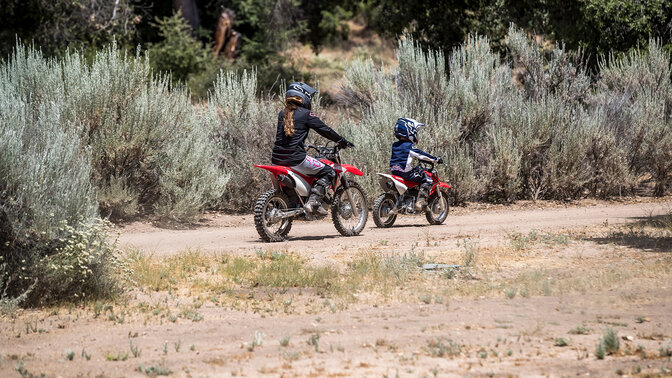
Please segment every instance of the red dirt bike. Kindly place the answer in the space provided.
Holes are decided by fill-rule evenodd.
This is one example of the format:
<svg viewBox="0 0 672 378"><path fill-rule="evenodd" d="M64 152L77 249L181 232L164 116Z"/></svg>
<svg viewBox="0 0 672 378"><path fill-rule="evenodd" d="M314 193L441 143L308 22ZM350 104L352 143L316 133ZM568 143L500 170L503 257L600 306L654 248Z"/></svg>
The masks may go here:
<svg viewBox="0 0 672 378"><path fill-rule="evenodd" d="M297 217L303 217L307 220L314 220L323 219L327 215L307 212L304 207L309 197L312 185L317 179L299 173L288 167L276 166L254 165L270 172L272 177L273 188L260 196L256 202L254 220L257 231L264 242L276 242L285 240L291 228L293 219ZM322 162L333 167L336 173L336 177L332 183L323 200L323 206L330 205L332 218L335 227L340 234L346 236L354 236L360 234L364 228L368 217L368 210L367 197L362 187L354 181L346 177L346 172L358 176L363 176L362 172L354 166L347 164L342 165L338 146L319 146L307 145L305 149L313 149L318 152L316 157Z"/></svg>
<svg viewBox="0 0 672 378"><path fill-rule="evenodd" d="M448 198L446 193L450 186L440 180L437 173L434 169L434 164L430 162L420 161L421 166L433 181L432 186L425 205L417 212L416 203L420 184L406 180L401 177L389 174L378 173L379 177L379 182L385 193L381 194L373 203L373 218L376 225L382 228L391 227L395 222L398 214L414 214L424 211L428 222L433 225L438 225L443 223L447 217L449 210Z"/></svg>

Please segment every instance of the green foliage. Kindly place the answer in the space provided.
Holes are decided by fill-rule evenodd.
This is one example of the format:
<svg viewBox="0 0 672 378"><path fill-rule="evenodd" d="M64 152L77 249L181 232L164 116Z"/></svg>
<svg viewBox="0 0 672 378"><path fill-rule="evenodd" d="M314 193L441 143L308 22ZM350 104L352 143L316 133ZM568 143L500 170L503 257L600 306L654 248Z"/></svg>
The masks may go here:
<svg viewBox="0 0 672 378"><path fill-rule="evenodd" d="M620 341L618 335L616 331L610 328L606 328L603 332L603 336L600 338L595 354L598 359L603 359L605 355L611 355L618 352L620 348Z"/></svg>
<svg viewBox="0 0 672 378"><path fill-rule="evenodd" d="M672 19L672 3L665 0L646 0L642 1L630 0L582 0L581 7L583 29L586 33L577 42L581 45L586 46L592 51L605 54L614 51L625 52L640 45L646 45L651 37L665 37L669 39L669 24Z"/></svg>
<svg viewBox="0 0 672 378"><path fill-rule="evenodd" d="M12 51L17 37L26 41L31 41L40 46L41 50L49 55L60 55L69 47L81 47L98 48L114 40L123 45L131 45L136 36L136 26L142 19L133 5L134 0L105 1L87 0L7 0L2 3L3 10L0 14L0 55L3 59Z"/></svg>
<svg viewBox="0 0 672 378"><path fill-rule="evenodd" d="M148 49L151 65L155 72L170 72L174 80L185 82L193 75L205 71L208 65L214 63L212 56L207 49L203 47L202 43L193 37L191 28L182 16L181 12L178 11L170 17L158 18L152 25L158 29L158 33L162 40L157 43L149 44Z"/></svg>
<svg viewBox="0 0 672 378"><path fill-rule="evenodd" d="M305 23L306 28L303 34L302 39L309 42L314 53L318 54L323 45L329 45L342 40L347 40L349 31L349 27L346 21L352 18L353 13L340 5L339 2L320 0L316 1L310 0L308 1L303 1L301 8L305 9L307 16Z"/></svg>
<svg viewBox="0 0 672 378"><path fill-rule="evenodd" d="M581 48L593 57L613 51L621 53L647 45L650 37L664 38L667 45L672 42L669 27L672 17L672 3L664 0L574 0L559 2L536 0L513 1L509 0L488 0L475 2L453 1L441 2L422 0L405 1L399 0L376 0L363 2L369 17L368 24L377 30L390 36L396 36L408 31L422 46L448 51L461 43L470 33L487 36L497 51L505 50L505 41L510 23L516 24L537 35L545 35L555 42L566 42L571 49Z"/></svg>

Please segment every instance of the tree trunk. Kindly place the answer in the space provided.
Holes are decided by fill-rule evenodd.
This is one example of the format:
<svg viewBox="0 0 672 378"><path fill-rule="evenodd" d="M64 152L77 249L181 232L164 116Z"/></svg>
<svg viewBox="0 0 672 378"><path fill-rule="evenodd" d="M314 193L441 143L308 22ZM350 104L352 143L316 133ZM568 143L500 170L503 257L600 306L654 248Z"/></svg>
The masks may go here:
<svg viewBox="0 0 672 378"><path fill-rule="evenodd" d="M196 0L172 0L173 6L174 11L181 11L182 15L192 28L194 32L197 32L200 25L200 22Z"/></svg>

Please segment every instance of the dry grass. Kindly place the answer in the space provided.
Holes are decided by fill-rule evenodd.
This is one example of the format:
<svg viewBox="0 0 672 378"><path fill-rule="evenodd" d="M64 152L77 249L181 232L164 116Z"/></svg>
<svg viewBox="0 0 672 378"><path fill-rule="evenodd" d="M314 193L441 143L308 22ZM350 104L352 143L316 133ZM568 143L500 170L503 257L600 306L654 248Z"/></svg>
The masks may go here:
<svg viewBox="0 0 672 378"><path fill-rule="evenodd" d="M288 252L260 252L253 256L207 255L197 251L188 251L172 257L160 258L135 252L130 255L135 281L142 290L148 292L169 292L174 294L209 298L220 305L249 301L255 309L257 298L265 298L273 309L289 312L299 304L295 298L303 293L327 299L318 301L303 299L303 303L310 302L312 311L336 311L353 302L377 304L387 302L432 303L432 298L440 298L439 303L450 297L490 297L527 298L531 296L561 296L579 292L584 294L624 286L631 282L666 279L672 277L672 254L653 254L642 256L640 251L614 249L612 245L602 246L582 240L587 232L524 235L525 245L523 249L504 244L482 247L473 241L460 241L458 249L445 253L460 256L464 260L462 269L448 271L424 271L419 267L427 260L422 253L393 254L374 252L364 253L343 265L314 265L301 256ZM614 228L605 225L602 229L589 231L590 235L614 232ZM592 255L588 257L574 252L580 242L580 249L592 248ZM199 318L182 308L178 313L184 319ZM637 259L637 264L623 262Z"/></svg>

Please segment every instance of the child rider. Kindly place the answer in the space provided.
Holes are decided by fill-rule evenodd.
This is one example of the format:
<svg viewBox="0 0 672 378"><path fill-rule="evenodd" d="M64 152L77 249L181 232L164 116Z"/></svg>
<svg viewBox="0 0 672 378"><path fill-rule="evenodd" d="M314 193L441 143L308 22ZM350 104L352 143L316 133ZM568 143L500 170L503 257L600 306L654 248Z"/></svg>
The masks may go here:
<svg viewBox="0 0 672 378"><path fill-rule="evenodd" d="M392 144L392 152L390 160L390 168L393 175L399 176L409 181L421 183L416 204L416 210L420 211L425 204L433 181L420 166L413 167L411 164L413 158L434 163L443 163L442 158L433 156L415 147L418 142L417 137L418 129L425 125L413 119L407 118L399 118L394 129L394 135L399 140Z"/></svg>

